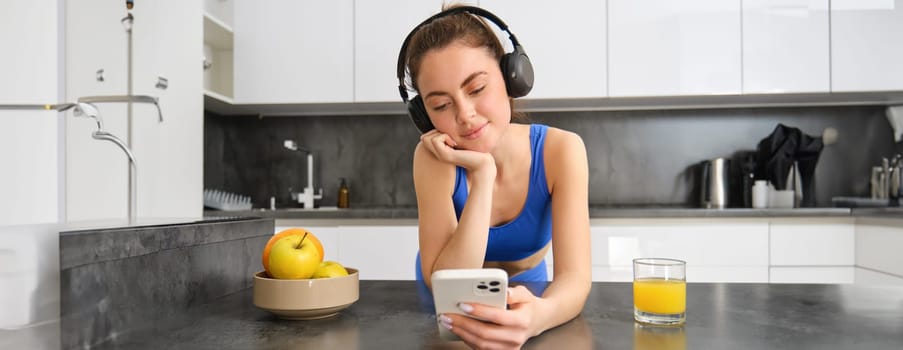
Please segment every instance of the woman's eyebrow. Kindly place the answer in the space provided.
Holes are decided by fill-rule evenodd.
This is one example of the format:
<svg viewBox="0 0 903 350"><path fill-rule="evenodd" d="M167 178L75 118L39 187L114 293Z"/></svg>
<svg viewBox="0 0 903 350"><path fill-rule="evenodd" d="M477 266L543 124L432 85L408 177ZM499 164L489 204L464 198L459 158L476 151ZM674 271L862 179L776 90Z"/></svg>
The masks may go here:
<svg viewBox="0 0 903 350"><path fill-rule="evenodd" d="M484 71L477 71L479 72L475 72L470 75L462 82L460 86L463 87L470 83L472 80L481 75L484 75L488 73ZM448 93L439 91L433 91L426 94L423 98L424 100L432 96L437 95L448 95Z"/></svg>

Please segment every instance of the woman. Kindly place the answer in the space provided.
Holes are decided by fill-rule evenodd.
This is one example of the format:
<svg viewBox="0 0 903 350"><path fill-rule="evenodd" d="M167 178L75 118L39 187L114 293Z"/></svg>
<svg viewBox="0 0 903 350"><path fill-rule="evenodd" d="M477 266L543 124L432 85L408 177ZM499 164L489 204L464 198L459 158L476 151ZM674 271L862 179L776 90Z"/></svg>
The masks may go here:
<svg viewBox="0 0 903 350"><path fill-rule="evenodd" d="M508 95L500 64L504 51L498 39L481 18L466 11L437 18L415 29L407 42L403 57L413 89L417 91L434 130L424 133L414 152L413 174L418 206L420 254L417 269L418 280L429 286L428 276L439 269L494 267L505 269L513 282L548 281L544 259L550 245L554 246L554 279L540 295L535 295L522 286L511 288L508 297L509 310L500 310L481 305L460 304L461 312L481 318L486 322L456 314L439 315L440 323L475 348L518 348L530 338L576 317L582 309L591 285L588 203L588 168L585 148L579 135L552 127L512 123L512 98Z"/></svg>

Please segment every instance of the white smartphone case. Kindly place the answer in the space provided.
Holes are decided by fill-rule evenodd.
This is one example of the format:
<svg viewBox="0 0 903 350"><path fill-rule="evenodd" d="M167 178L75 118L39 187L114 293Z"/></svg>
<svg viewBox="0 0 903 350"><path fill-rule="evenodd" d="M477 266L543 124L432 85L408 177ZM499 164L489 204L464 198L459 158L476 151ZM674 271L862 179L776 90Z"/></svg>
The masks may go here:
<svg viewBox="0 0 903 350"><path fill-rule="evenodd" d="M505 309L507 301L507 273L503 270L495 268L485 269L449 269L435 271L431 277L432 290L436 312L437 324L439 330L440 338L447 340L460 340L455 334L441 325L438 320L440 314L451 313L467 315L458 307L458 303L477 303Z"/></svg>

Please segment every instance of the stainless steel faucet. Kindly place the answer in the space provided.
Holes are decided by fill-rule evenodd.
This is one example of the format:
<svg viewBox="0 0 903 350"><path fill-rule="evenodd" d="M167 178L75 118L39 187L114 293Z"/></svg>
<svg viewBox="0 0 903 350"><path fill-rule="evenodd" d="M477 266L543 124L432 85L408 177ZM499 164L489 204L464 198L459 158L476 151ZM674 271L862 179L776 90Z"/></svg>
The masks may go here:
<svg viewBox="0 0 903 350"><path fill-rule="evenodd" d="M310 209L314 208L314 200L322 199L323 193L322 187L318 189L318 193L314 193L313 178L314 161L312 153L309 149L301 148L298 145L294 140L284 140L284 148L294 151L306 152L307 156L307 185L300 194L289 190L292 200L296 200L300 204L306 209Z"/></svg>
<svg viewBox="0 0 903 350"><path fill-rule="evenodd" d="M129 222L133 224L136 220L137 210L137 165L134 155L126 144L126 143L114 135L104 130L103 123L101 118L97 109L92 103L80 102L72 105L73 111L73 115L77 117L85 117L94 119L97 125L97 130L92 133L93 138L99 140L112 142L122 149L128 158L131 169L129 183L129 205L128 212Z"/></svg>

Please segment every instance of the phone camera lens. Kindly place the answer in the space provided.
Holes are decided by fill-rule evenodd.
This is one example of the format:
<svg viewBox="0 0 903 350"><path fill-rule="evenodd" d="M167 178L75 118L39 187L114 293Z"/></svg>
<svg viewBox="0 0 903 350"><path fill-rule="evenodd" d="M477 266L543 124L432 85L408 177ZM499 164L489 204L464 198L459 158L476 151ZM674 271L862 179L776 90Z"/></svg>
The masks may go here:
<svg viewBox="0 0 903 350"><path fill-rule="evenodd" d="M478 289L485 290L489 288L485 285L481 284L477 286Z"/></svg>
<svg viewBox="0 0 903 350"><path fill-rule="evenodd" d="M490 284L492 286L496 286L500 285L500 282L498 281L491 281Z"/></svg>
<svg viewBox="0 0 903 350"><path fill-rule="evenodd" d="M493 288L488 291L495 293L500 292L500 289L498 288Z"/></svg>

